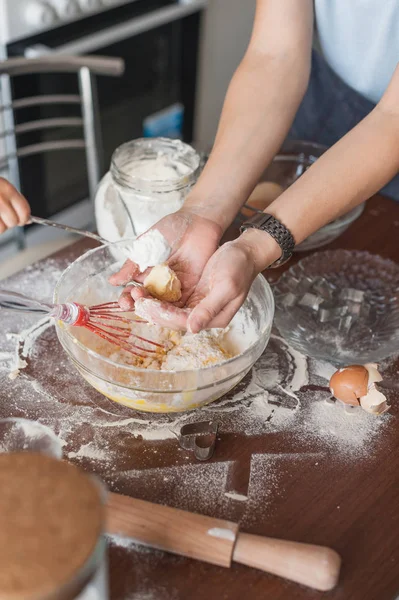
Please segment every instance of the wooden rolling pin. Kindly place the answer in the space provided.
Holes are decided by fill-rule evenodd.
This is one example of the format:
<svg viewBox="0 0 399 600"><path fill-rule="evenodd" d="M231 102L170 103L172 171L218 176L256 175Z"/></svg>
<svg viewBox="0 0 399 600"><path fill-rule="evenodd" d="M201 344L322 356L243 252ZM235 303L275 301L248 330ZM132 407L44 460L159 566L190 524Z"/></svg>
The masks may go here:
<svg viewBox="0 0 399 600"><path fill-rule="evenodd" d="M239 533L237 524L144 501L121 495L109 493L106 517L106 532L132 538L140 544L229 568L233 561L268 572L322 591L329 591L337 584L341 562L340 556L333 550L326 547Z"/></svg>

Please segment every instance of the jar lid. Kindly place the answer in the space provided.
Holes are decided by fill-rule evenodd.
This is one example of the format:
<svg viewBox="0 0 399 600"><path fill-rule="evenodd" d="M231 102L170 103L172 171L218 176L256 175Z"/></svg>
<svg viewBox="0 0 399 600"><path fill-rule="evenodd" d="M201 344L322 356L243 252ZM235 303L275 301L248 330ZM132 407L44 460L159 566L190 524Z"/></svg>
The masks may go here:
<svg viewBox="0 0 399 600"><path fill-rule="evenodd" d="M64 591L71 590L70 586L74 578L82 574L98 544L102 532L103 512L100 489L93 480L73 465L39 454L16 453L0 455L0 600L53 600L76 597Z"/></svg>

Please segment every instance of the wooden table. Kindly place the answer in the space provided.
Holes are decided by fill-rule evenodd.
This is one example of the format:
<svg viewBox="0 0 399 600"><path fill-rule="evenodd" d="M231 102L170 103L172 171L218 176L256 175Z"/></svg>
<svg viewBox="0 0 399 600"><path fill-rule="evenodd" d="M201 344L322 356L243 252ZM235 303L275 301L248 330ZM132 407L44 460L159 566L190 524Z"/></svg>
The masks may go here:
<svg viewBox="0 0 399 600"><path fill-rule="evenodd" d="M380 420L347 416L338 405L327 406L324 391L309 391L308 385L325 385L329 366L294 354L279 337L273 337L255 372L258 388L250 388L251 376L226 398L204 410L177 417L142 415L106 400L83 381L66 358L52 328L44 328L41 335L26 333L20 339L20 353L28 354L28 365L13 382L7 377L18 339L6 339L6 332L18 332L35 322L31 317L0 313L0 417L18 416L38 420L52 428L64 443L64 456L88 470L99 474L113 491L241 522L242 531L331 546L343 556L342 576L338 587L326 596L335 600L393 600L399 592L398 508L399 504L398 408L399 396L390 392L391 413ZM113 600L167 600L232 599L317 600L323 594L236 564L229 570L139 547L130 542L110 539L111 596ZM331 248L365 249L399 261L399 205L378 196L369 202L366 212ZM33 294L47 298L62 268L91 244L84 240L36 266L31 267L9 279L2 287L19 290L24 286ZM185 421L211 417L221 420L220 434L215 454L210 463L198 463L191 453L181 450L168 428L175 429ZM398 374L399 362L391 358L382 367L393 376Z"/></svg>

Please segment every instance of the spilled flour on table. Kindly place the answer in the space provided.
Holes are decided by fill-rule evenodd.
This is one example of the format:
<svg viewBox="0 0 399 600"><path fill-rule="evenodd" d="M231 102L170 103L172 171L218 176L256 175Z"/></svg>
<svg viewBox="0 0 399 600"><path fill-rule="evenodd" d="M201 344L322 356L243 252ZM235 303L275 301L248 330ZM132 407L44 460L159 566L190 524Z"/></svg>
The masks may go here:
<svg viewBox="0 0 399 600"><path fill-rule="evenodd" d="M98 449L94 443L95 442L89 442L81 446L77 452L68 452L68 459L81 459L83 458L92 459L96 461L108 461L112 458L112 454L110 451L102 450Z"/></svg>
<svg viewBox="0 0 399 600"><path fill-rule="evenodd" d="M248 499L246 495L241 494L234 492L225 492L224 495L226 497L233 500L237 501L244 502Z"/></svg>
<svg viewBox="0 0 399 600"><path fill-rule="evenodd" d="M133 540L116 535L107 534L107 540L110 553L116 552L116 558L119 564L126 562L126 569L125 574L126 582L125 589L130 591L123 596L123 600L180 600L181 596L173 588L168 578L168 569L173 569L184 563L186 559L180 556L167 553L138 544ZM158 574L154 578L154 573Z"/></svg>
<svg viewBox="0 0 399 600"><path fill-rule="evenodd" d="M52 320L46 316L30 327L18 333L10 333L6 334L7 339L15 341L15 352L11 356L10 371L8 377L13 380L20 374L21 370L25 369L28 365L27 360L31 355L36 341L42 334L47 329L53 325Z"/></svg>
<svg viewBox="0 0 399 600"><path fill-rule="evenodd" d="M240 525L245 528L251 526L259 516L266 513L270 514L270 505L279 495L280 470L276 461L276 457L268 455L255 455L251 457L250 476L248 490L248 500L245 506L245 510Z"/></svg>
<svg viewBox="0 0 399 600"><path fill-rule="evenodd" d="M273 519L274 512L284 500L288 494L285 489L281 487L280 482L288 468L296 471L311 460L317 462L323 455L317 452L287 452L286 454L282 453L274 454L253 454L251 458L250 475L248 490L248 500L245 506L245 510L240 521L240 525L243 529L247 528L250 529L260 519Z"/></svg>
<svg viewBox="0 0 399 600"><path fill-rule="evenodd" d="M229 504L229 500L224 496L223 492L228 485L228 479L234 468L234 462L229 461L221 462L185 464L170 466L152 467L148 469L130 469L125 471L121 470L116 474L107 474L114 490L120 493L125 493L127 489L133 487L142 500L152 500L155 494L158 503L167 503L182 510L192 510L196 506L196 511L205 514L220 515L224 514Z"/></svg>
<svg viewBox="0 0 399 600"><path fill-rule="evenodd" d="M1 352L0 360L9 370L8 376L12 380L18 377L22 370L27 367L27 360L32 354L36 341L46 329L52 325L52 321L46 316L40 319L31 316L4 310L1 315L1 323L4 328L6 340L14 342L14 349L10 352ZM31 265L25 268L23 279L17 274L7 279L7 290L25 294L39 301L51 303L55 287L64 269L64 265L53 259L49 258L36 265ZM13 331L10 325L14 322L21 323L26 321L30 325L25 329Z"/></svg>
<svg viewBox="0 0 399 600"><path fill-rule="evenodd" d="M62 443L50 428L46 427L39 423L30 420L7 418L0 422L0 452L12 452L20 450L30 450L40 452L60 458L62 455Z"/></svg>
<svg viewBox="0 0 399 600"><path fill-rule="evenodd" d="M367 413L359 407L349 411L339 402L331 402L324 399L310 400L304 419L302 435L319 439L323 444L354 456L360 455L364 449L371 448L373 440L383 429L392 418L389 414L385 414L383 418Z"/></svg>

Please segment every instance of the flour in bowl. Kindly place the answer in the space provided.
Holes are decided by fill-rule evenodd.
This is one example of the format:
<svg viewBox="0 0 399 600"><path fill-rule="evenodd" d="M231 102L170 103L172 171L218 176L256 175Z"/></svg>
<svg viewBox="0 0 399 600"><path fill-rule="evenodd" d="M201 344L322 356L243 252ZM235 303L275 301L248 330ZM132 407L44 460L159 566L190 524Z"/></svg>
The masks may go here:
<svg viewBox="0 0 399 600"><path fill-rule="evenodd" d="M109 342L83 328L73 328L73 334L86 348L112 360L115 364L128 365L144 369L151 369L167 371L175 371L196 370L225 362L231 358L240 354L255 342L257 338L256 326L250 315L250 309L243 307L227 328L206 330L196 334L181 331L177 331L151 323L135 320L135 313L121 313L132 319L130 327L132 334L128 340L130 344L134 344L150 351L145 353L137 349L139 356ZM162 347L151 345L152 341Z"/></svg>
<svg viewBox="0 0 399 600"><path fill-rule="evenodd" d="M179 343L171 351L167 353L162 362L162 369L171 371L192 369L196 369L220 363L234 355L227 349L227 345L225 340L226 330L212 330L210 331L203 331L197 334L192 334L188 333L181 337Z"/></svg>
<svg viewBox="0 0 399 600"><path fill-rule="evenodd" d="M97 353L109 358L114 362L149 369L172 371L181 371L202 368L222 363L240 352L234 348L229 340L229 329L217 329L201 332L197 334L185 333L163 328L154 324L133 322L132 327L132 335L129 342L152 350L141 357L133 354L83 330L77 332L79 340ZM162 348L155 348L134 336L139 336L162 346Z"/></svg>

